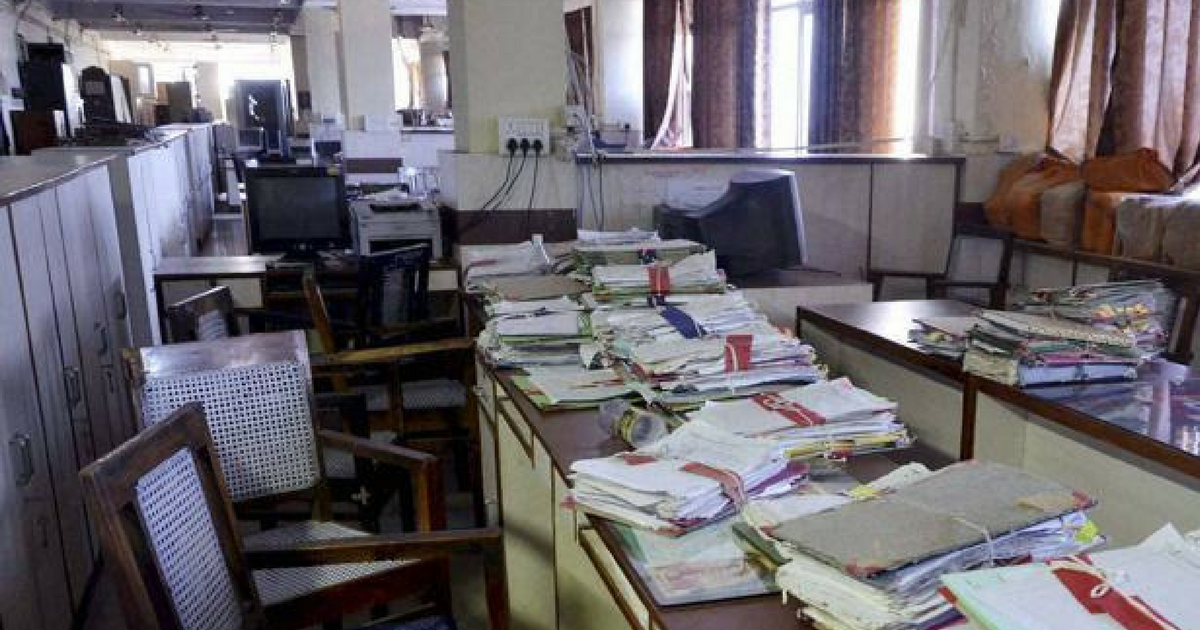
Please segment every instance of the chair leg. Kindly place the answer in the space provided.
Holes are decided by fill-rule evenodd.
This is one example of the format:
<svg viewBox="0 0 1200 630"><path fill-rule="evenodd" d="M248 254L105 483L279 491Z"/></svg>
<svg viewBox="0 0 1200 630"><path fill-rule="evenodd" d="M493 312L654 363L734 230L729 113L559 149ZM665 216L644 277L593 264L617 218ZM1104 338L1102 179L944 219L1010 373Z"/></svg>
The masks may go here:
<svg viewBox="0 0 1200 630"><path fill-rule="evenodd" d="M506 572L502 545L496 545L484 549L483 566L485 574L485 590L487 601L489 623L491 630L507 630L509 625L508 595L506 584Z"/></svg>

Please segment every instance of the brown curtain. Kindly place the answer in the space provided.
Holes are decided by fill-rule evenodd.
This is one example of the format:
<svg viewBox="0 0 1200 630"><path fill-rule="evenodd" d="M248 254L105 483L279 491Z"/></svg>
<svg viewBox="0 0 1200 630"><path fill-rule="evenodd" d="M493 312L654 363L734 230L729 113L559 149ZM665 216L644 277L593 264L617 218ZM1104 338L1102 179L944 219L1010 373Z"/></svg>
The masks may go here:
<svg viewBox="0 0 1200 630"><path fill-rule="evenodd" d="M587 95L591 94L594 78L593 65L594 67L592 7L586 7L566 13L564 17L568 46L573 58L573 62L578 62L581 72L581 80L586 83ZM586 94L569 93L568 104L585 106L589 111L593 111L593 102L584 102Z"/></svg>
<svg viewBox="0 0 1200 630"><path fill-rule="evenodd" d="M643 11L643 67L644 129L646 134L652 137L661 126L667 106L671 81L673 48L678 5L683 0L644 0Z"/></svg>
<svg viewBox="0 0 1200 630"><path fill-rule="evenodd" d="M681 148L694 146L692 119L692 29L691 0L674 0L674 25L672 31L668 79L666 85L665 100L660 120L650 128L655 130L650 148Z"/></svg>
<svg viewBox="0 0 1200 630"><path fill-rule="evenodd" d="M1059 19L1051 88L1051 115L1048 145L1076 162L1098 155L1129 152L1146 146L1155 150L1160 160L1180 175L1197 163L1200 144L1200 8L1194 0L1064 0Z"/></svg>
<svg viewBox="0 0 1200 630"><path fill-rule="evenodd" d="M902 7L900 0L817 0L814 9L814 49L812 95L809 144L856 144L848 151L889 152L896 143L877 142L898 136L899 122L895 116L896 82L892 79L898 75L901 55L899 31Z"/></svg>
<svg viewBox="0 0 1200 630"><path fill-rule="evenodd" d="M696 147L714 148L753 147L764 129L767 50L766 46L767 0L693 0L694 66L692 116Z"/></svg>

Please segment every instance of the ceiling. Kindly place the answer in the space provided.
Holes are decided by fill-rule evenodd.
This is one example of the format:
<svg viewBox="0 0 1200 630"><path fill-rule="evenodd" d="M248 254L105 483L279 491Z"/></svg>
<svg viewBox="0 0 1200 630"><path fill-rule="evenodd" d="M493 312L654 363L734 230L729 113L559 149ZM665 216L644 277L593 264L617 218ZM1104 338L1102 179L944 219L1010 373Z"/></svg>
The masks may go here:
<svg viewBox="0 0 1200 630"><path fill-rule="evenodd" d="M177 32L252 33L266 34L274 32L286 34L297 16L304 0L206 0L196 3L185 0L127 0L119 2L95 0L48 0L48 4L56 19L75 19L85 28L99 31L173 33Z"/></svg>

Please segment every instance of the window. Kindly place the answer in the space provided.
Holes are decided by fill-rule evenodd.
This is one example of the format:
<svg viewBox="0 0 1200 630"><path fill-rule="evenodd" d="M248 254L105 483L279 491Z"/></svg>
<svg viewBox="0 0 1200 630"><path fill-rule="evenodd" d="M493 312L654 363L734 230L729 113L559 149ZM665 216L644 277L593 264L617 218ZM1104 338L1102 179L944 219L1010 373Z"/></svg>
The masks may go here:
<svg viewBox="0 0 1200 630"><path fill-rule="evenodd" d="M813 17L813 0L770 0L769 24L770 122L770 148L788 148L801 147L808 144L808 115L810 106Z"/></svg>

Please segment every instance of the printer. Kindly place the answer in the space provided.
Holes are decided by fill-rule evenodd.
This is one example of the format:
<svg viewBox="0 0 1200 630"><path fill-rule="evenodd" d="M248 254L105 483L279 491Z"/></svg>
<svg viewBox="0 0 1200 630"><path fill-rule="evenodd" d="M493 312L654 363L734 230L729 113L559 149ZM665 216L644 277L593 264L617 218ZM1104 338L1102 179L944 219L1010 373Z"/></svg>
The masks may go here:
<svg viewBox="0 0 1200 630"><path fill-rule="evenodd" d="M355 252L361 255L424 243L431 245L433 259L441 258L443 254L441 223L437 207L428 198L411 196L396 189L392 189L354 199L351 203L353 245Z"/></svg>

